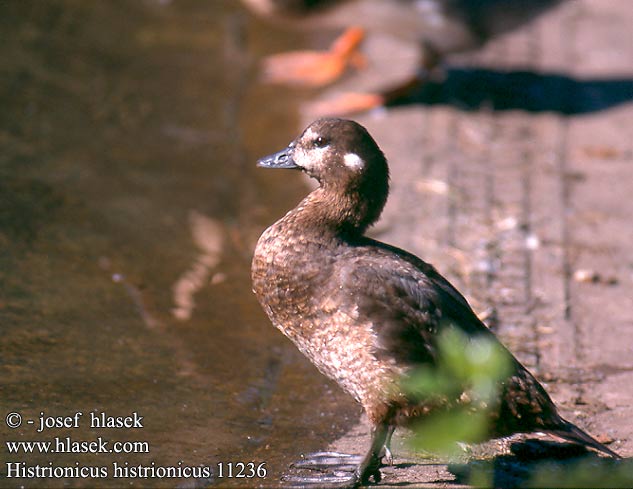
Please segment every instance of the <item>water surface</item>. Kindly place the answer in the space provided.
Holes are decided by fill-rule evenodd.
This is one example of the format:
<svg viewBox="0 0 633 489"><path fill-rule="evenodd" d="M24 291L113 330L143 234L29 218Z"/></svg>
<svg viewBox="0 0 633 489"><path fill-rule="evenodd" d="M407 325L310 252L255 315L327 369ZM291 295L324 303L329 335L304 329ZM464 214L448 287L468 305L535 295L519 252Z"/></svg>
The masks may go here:
<svg viewBox="0 0 633 489"><path fill-rule="evenodd" d="M267 463L268 478L257 483L274 485L286 465L303 451L318 449L345 429L359 412L351 401L319 375L267 321L251 291L249 272L252 249L261 230L297 202L306 190L298 174L271 175L254 167L255 158L284 146L296 132L295 104L301 95L257 84L255 58L295 41L297 35L274 30L249 16L235 0L193 1L88 2L68 0L4 2L0 3L0 101L3 106L0 129L0 414L18 412L26 422L14 430L0 424L0 484L4 487L31 486L172 487L183 482L170 479L6 479L7 463L23 462L28 466L100 466L112 471L112 464L171 466L257 461ZM111 441L147 441L150 453L106 454L9 454L4 442L63 439L92 441L100 436ZM143 429L90 429L90 412L123 417L135 412L143 416ZM82 411L80 428L52 428L38 434L25 420L48 416L69 416ZM243 485L243 480L223 480L224 485Z"/></svg>

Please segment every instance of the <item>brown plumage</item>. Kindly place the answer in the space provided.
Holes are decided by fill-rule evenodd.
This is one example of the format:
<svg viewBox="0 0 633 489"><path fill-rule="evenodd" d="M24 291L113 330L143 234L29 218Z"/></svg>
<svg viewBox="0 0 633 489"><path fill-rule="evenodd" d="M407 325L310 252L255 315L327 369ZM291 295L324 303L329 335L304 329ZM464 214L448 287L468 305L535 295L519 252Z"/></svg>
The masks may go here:
<svg viewBox="0 0 633 489"><path fill-rule="evenodd" d="M385 445L395 426L405 424L422 415L424 400L414 399L398 389L402 376L423 365L436 365L438 361L437 337L445 324L450 323L470 337L484 336L498 344L496 337L477 317L461 294L433 267L410 253L363 236L364 231L379 217L388 195L388 167L384 155L367 131L355 122L338 119L322 119L313 123L285 149L258 162L259 166L269 168L298 168L319 181L320 186L306 197L302 202L264 232L258 242L252 264L253 290L270 319L316 366L322 373L336 381L363 406L373 426L372 445L356 473L357 480L364 482L381 477L378 469ZM491 437L505 436L519 432L547 432L603 452L613 457L618 455L560 416L544 387L508 352L512 373L502 381L498 405L492 414Z"/></svg>

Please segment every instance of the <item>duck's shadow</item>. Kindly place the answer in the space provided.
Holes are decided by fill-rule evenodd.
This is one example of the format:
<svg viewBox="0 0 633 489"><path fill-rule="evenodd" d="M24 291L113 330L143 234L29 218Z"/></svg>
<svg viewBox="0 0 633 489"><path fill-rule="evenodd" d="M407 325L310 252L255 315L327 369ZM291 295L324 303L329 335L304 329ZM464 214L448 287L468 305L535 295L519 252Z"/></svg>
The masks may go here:
<svg viewBox="0 0 633 489"><path fill-rule="evenodd" d="M443 105L452 106L467 111L475 111L485 108L498 111L521 110L534 113L551 112L567 115L588 114L604 110L633 101L633 78L615 78L581 79L554 72L512 71L495 70L473 67L450 67L445 70L445 75L441 81L430 80L406 96L393 101L390 106L419 104L424 105Z"/></svg>
<svg viewBox="0 0 633 489"><path fill-rule="evenodd" d="M492 487L496 488L515 487L633 487L633 460L616 460L599 456L577 445L565 443L558 443L539 440L528 440L524 442L513 443L511 447L512 455L502 455L490 460L473 460L463 464L450 464L447 469L456 477L454 482L481 487Z"/></svg>

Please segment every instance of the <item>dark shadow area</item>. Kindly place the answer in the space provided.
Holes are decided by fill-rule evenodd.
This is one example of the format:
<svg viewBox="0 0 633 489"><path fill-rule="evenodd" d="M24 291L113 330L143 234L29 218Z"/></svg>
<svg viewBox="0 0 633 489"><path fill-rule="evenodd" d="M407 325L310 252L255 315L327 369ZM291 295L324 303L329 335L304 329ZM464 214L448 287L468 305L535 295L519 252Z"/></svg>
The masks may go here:
<svg viewBox="0 0 633 489"><path fill-rule="evenodd" d="M480 487L556 487L560 488L573 487L607 487L611 488L632 487L633 481L633 464L631 460L618 460L602 457L578 445L539 440L528 440L511 444L511 455L503 455L490 460L472 460L465 464L450 464L447 469L456 476L455 482Z"/></svg>
<svg viewBox="0 0 633 489"><path fill-rule="evenodd" d="M540 73L532 71L513 71L493 70L481 68L452 67L447 69L442 81L430 80L406 96L393 101L390 106L417 104L430 106L437 105L453 106L466 111L475 111L485 107L498 111L513 110L521 110L534 113L553 112L565 115L576 115L594 113L633 101L633 78L578 79L558 73Z"/></svg>

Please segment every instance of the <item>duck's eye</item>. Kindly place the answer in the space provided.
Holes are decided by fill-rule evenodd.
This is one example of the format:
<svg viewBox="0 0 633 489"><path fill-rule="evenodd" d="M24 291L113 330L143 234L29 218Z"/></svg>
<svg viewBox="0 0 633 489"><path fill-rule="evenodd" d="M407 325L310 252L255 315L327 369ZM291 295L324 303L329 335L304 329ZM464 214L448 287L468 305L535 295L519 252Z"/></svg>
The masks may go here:
<svg viewBox="0 0 633 489"><path fill-rule="evenodd" d="M313 142L313 146L317 148L322 148L326 146L327 146L328 142L322 137L317 137Z"/></svg>

